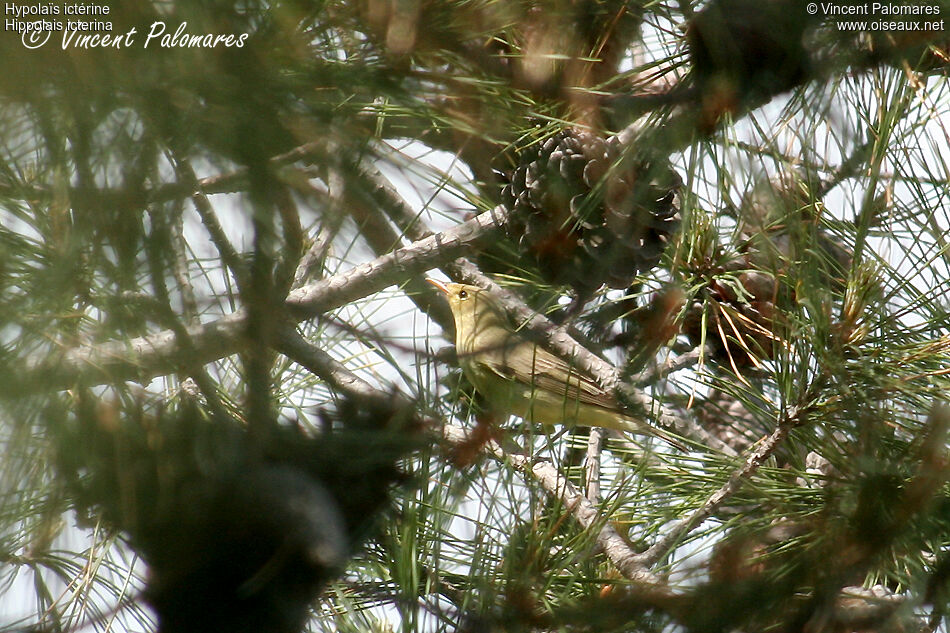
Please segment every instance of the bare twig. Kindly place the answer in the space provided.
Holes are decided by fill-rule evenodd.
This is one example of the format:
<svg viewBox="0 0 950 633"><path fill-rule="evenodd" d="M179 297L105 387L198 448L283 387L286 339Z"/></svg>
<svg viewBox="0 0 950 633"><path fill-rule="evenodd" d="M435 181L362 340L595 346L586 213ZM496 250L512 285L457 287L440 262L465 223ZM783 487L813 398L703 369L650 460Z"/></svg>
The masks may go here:
<svg viewBox="0 0 950 633"><path fill-rule="evenodd" d="M275 292L276 296L282 297L294 287L295 273L304 254L304 232L300 222L300 215L295 201L286 187L275 187L273 192L274 204L280 218L283 239L279 246L275 279L276 288Z"/></svg>
<svg viewBox="0 0 950 633"><path fill-rule="evenodd" d="M247 267L229 241L222 227L206 194L202 192L200 184L191 165L187 160L173 157L173 161L179 180L188 188L194 205L202 222L226 267L231 271L238 283L239 288L246 286L248 275Z"/></svg>
<svg viewBox="0 0 950 633"><path fill-rule="evenodd" d="M332 240L338 229L338 222L331 226L325 225L320 226L312 240L311 244L299 261L295 271L291 291L302 287L310 280L322 277L325 261L328 255Z"/></svg>
<svg viewBox="0 0 950 633"><path fill-rule="evenodd" d="M697 346L692 349L674 358L670 358L665 362L649 369L635 376L632 382L639 387L645 387L665 378L665 377L696 364L704 356L704 352L702 346ZM705 355L709 355L709 351L705 351Z"/></svg>
<svg viewBox="0 0 950 633"><path fill-rule="evenodd" d="M173 333L174 342L179 352L180 366L204 395L209 409L217 415L222 415L223 408L215 386L202 363L194 362L192 352L192 342L185 327L175 314L171 304L171 299L165 280L165 258L172 258L172 267L178 262L180 253L175 253L175 221L170 228L163 214L151 209L149 213L153 232L147 243L146 252L154 295L161 318L160 322L167 324ZM197 322L197 313L193 312L186 315L193 324Z"/></svg>
<svg viewBox="0 0 950 633"><path fill-rule="evenodd" d="M585 464L585 486L586 496L589 501L595 505L600 503L600 478L601 466L600 462L604 437L604 430L598 427L591 427L588 439L588 443Z"/></svg>
<svg viewBox="0 0 950 633"><path fill-rule="evenodd" d="M344 204L360 228L363 236L377 255L388 253L396 246L400 245L405 237L415 241L429 237L431 233L412 230L412 220L407 220L409 226L400 225L398 232L389 219L394 216L402 218L406 214L411 214L411 208L387 181L384 176L369 164L350 167L346 178L356 180L355 184L341 178L345 185L335 194L330 194L340 196L339 204ZM447 305L442 300L430 301L436 294L432 287L421 278L409 278L405 280L404 290L409 299L447 332L452 326L453 319Z"/></svg>
<svg viewBox="0 0 950 633"><path fill-rule="evenodd" d="M421 240L315 284L308 285L290 294L287 303L297 321L310 318L381 290L387 286L400 283L409 275L418 274L430 269L448 257L462 253L470 246L489 237L492 232L507 221L508 211L499 206L449 230Z"/></svg>
<svg viewBox="0 0 950 633"><path fill-rule="evenodd" d="M169 239L173 253L171 260L172 271L181 295L183 314L188 322L193 324L198 322L198 309L194 290L189 277L188 259L186 249L186 243L183 232L183 216L180 202L176 204L175 212L171 223Z"/></svg>
<svg viewBox="0 0 950 633"><path fill-rule="evenodd" d="M372 165L364 165L363 170L363 184L380 209L383 209L404 235L413 240L423 239L433 233L420 221L419 215L412 208L399 194L388 178Z"/></svg>
<svg viewBox="0 0 950 633"><path fill-rule="evenodd" d="M395 398L401 398L399 394L386 392L374 386L349 369L312 343L304 338L291 325L278 330L276 344L278 351L325 381L336 391L354 397L391 405Z"/></svg>
<svg viewBox="0 0 950 633"><path fill-rule="evenodd" d="M248 187L248 171L246 167L242 167L231 172L205 178L191 182L186 180L175 183L168 183L157 188L151 192L148 198L149 202L164 202L193 195L196 191L206 195L221 193L233 193L246 191ZM283 154L273 157L270 161L271 167L279 167L302 161L306 161L314 159L324 159L326 154L326 139L322 139L303 144Z"/></svg>

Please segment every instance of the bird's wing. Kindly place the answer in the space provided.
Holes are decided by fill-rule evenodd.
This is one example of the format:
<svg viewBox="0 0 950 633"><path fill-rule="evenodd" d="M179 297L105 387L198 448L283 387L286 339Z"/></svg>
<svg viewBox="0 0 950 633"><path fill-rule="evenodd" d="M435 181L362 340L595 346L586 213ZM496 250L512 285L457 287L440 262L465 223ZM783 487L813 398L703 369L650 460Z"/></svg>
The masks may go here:
<svg viewBox="0 0 950 633"><path fill-rule="evenodd" d="M582 403L613 409L618 406L614 395L604 389L594 380L560 358L541 348L536 346L534 362L535 368L533 379L535 387L564 396L572 401L576 400Z"/></svg>
<svg viewBox="0 0 950 633"><path fill-rule="evenodd" d="M528 342L523 342L520 357L532 359L533 371L526 371L529 366L520 367L504 361L503 355L491 354L481 355L478 363L498 376L509 380L513 380L564 397L569 400L615 410L617 403L613 395L599 386L594 380L580 372L558 357L540 347Z"/></svg>

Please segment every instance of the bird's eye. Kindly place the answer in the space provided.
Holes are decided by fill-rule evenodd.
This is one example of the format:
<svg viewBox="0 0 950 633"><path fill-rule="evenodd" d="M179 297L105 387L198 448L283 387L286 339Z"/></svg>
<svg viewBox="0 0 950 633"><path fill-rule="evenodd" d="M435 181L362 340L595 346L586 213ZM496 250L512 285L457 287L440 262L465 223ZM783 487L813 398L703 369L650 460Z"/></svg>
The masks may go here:
<svg viewBox="0 0 950 633"><path fill-rule="evenodd" d="M466 290L460 290L458 294L458 297L463 300L468 298L468 294Z"/></svg>

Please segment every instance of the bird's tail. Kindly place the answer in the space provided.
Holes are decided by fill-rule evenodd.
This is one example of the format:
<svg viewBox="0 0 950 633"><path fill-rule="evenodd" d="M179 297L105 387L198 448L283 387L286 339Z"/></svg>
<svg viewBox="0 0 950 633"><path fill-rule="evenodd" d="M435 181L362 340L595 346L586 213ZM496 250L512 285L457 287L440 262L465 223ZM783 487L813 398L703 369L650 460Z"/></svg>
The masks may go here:
<svg viewBox="0 0 950 633"><path fill-rule="evenodd" d="M626 431L635 434L653 436L659 438L680 450L686 452L689 450L681 438L672 431L664 428L648 424L642 421L627 417L623 417L618 420L620 422L618 430Z"/></svg>

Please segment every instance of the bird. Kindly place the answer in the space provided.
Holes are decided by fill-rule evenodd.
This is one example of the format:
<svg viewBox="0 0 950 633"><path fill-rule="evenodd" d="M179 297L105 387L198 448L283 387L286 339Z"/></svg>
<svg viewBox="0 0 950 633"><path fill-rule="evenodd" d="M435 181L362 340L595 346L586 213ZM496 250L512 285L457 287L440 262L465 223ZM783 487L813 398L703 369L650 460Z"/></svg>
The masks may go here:
<svg viewBox="0 0 950 633"><path fill-rule="evenodd" d="M584 426L599 427L637 434L656 436L682 450L687 448L670 432L650 425L633 417L623 409L614 394L602 387L589 375L519 334L512 328L504 310L486 290L473 285L443 282L427 277L427 282L439 289L444 295L453 314L456 328L456 349L462 371L494 412L515 415L525 420L549 425Z"/></svg>

